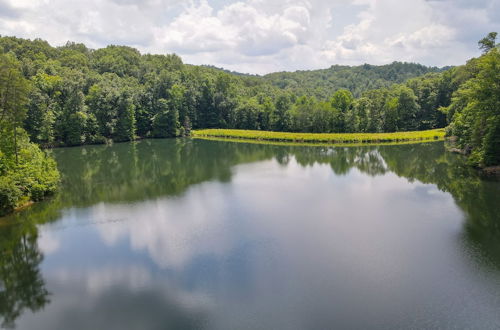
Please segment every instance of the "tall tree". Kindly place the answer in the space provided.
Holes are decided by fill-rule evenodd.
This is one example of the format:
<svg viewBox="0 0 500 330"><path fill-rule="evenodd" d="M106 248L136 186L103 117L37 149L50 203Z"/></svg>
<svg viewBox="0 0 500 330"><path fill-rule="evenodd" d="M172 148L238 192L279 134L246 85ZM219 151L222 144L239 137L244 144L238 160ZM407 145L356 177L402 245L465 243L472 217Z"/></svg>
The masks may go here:
<svg viewBox="0 0 500 330"><path fill-rule="evenodd" d="M177 109L170 109L168 101L164 99L160 99L158 102L158 112L154 116L152 120L152 136L157 138L170 137L174 137L179 136L179 130L180 126L179 119L179 114Z"/></svg>
<svg viewBox="0 0 500 330"><path fill-rule="evenodd" d="M117 114L116 127L115 132L113 136L114 140L119 141L130 141L135 139L136 125L134 100L133 99L130 90L126 89L120 92L117 104Z"/></svg>
<svg viewBox="0 0 500 330"><path fill-rule="evenodd" d="M13 150L9 150L15 154L16 163L19 162L17 137L18 135L18 128L22 126L24 120L26 115L26 105L28 101L27 97L29 88L28 81L22 75L19 69L19 64L15 59L8 55L4 55L0 54L0 133L3 139L8 139L9 137L13 139Z"/></svg>
<svg viewBox="0 0 500 330"><path fill-rule="evenodd" d="M341 90L336 91L332 97L330 101L333 108L337 109L339 111L339 115L337 120L336 127L335 131L340 132L345 132L346 127L345 118L346 114L351 108L353 104L354 100L352 93L348 90L344 89L339 89Z"/></svg>
<svg viewBox="0 0 500 330"><path fill-rule="evenodd" d="M483 50L483 53L486 53L496 47L496 44L497 32L490 32L485 38L481 39L478 43L480 49Z"/></svg>

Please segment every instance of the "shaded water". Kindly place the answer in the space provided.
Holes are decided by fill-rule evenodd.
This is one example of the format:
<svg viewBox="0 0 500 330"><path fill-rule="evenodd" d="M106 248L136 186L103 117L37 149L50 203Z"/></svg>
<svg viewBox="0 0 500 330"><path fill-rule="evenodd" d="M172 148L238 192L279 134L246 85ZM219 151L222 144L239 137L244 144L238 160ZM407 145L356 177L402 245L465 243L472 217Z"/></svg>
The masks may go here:
<svg viewBox="0 0 500 330"><path fill-rule="evenodd" d="M182 139L54 149L63 178L62 191L55 197L3 220L0 229L0 315L3 326L24 329L300 329L363 328L500 328L500 182L479 178L475 172L465 167L460 157L444 151L443 143L339 148L315 147L290 147Z"/></svg>

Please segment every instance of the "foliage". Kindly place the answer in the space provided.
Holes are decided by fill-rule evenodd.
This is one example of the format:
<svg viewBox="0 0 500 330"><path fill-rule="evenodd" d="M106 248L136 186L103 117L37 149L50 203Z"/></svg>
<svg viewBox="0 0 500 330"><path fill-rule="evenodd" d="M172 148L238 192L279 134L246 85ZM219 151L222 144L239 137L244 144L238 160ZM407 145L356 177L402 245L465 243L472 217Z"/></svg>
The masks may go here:
<svg viewBox="0 0 500 330"><path fill-rule="evenodd" d="M432 72L440 72L440 69L427 67L418 64L410 63L393 62L392 64L377 66L366 64L352 67L346 66L334 65L327 69L309 71L281 72L265 75L264 79L273 85L300 95L307 94L322 99L328 98L334 90L346 89L359 98L366 90L385 88L397 83L402 83L411 78L417 77Z"/></svg>
<svg viewBox="0 0 500 330"><path fill-rule="evenodd" d="M480 49L482 49L484 53L487 53L494 48L495 48L496 44L497 32L490 32L485 38L481 39L478 43Z"/></svg>
<svg viewBox="0 0 500 330"><path fill-rule="evenodd" d="M463 84L453 97L452 104L445 110L453 113L452 120L448 131L449 135L455 136L458 147L470 155L469 161L474 166L488 166L500 164L500 66L500 52L497 48L493 48L474 63L478 69L477 74L472 78Z"/></svg>
<svg viewBox="0 0 500 330"><path fill-rule="evenodd" d="M25 130L20 127L26 115L25 106L27 102L28 83L19 70L19 63L9 56L1 55L0 60L0 216L10 212L15 208L31 200L35 201L41 199L46 195L55 191L59 177L54 161L40 150L38 146L30 142Z"/></svg>
<svg viewBox="0 0 500 330"><path fill-rule="evenodd" d="M13 155L10 156L4 152L3 144L0 150L0 216L4 215L10 212L29 201L37 201L42 199L46 196L55 192L59 181L59 173L56 167L55 161L37 146L29 141L27 134L22 129L18 129L18 146L19 152L17 164ZM6 136L3 132L0 136L2 139Z"/></svg>
<svg viewBox="0 0 500 330"><path fill-rule="evenodd" d="M179 124L179 115L177 109L173 109L169 107L168 101L164 99L160 99L158 102L158 113L152 118L153 124L152 136L157 138L172 137L178 136Z"/></svg>

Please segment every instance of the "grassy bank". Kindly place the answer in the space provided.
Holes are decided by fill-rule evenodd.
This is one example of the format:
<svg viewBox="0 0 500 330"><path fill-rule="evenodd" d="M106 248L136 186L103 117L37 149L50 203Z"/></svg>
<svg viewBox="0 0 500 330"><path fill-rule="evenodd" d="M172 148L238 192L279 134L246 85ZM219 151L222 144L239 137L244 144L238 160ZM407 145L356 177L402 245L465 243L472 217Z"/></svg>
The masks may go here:
<svg viewBox="0 0 500 330"><path fill-rule="evenodd" d="M207 129L203 130L197 130L192 132L193 137L218 138L227 138L236 139L274 141L302 143L321 143L334 144L347 143L351 144L372 143L387 143L417 141L443 140L445 134L444 129L439 129L420 131L385 133L302 133L280 132L248 130L218 129Z"/></svg>

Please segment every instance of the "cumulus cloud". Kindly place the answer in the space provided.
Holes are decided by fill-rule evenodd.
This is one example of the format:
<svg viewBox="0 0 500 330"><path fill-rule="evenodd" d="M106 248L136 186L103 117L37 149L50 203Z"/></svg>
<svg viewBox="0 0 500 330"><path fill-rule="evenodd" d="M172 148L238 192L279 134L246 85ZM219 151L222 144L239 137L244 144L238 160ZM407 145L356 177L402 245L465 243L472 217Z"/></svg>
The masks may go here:
<svg viewBox="0 0 500 330"><path fill-rule="evenodd" d="M160 30L159 40L166 48L183 53L235 52L241 56L254 57L269 56L299 44L307 43L308 30L310 23L309 9L302 5L296 5L288 6L279 13L267 12L249 3L239 2L233 3L218 11L214 11L212 7L205 0L196 5L192 5L176 18L171 23Z"/></svg>
<svg viewBox="0 0 500 330"><path fill-rule="evenodd" d="M410 3L393 0L383 0L370 3L368 8L358 15L359 22L346 26L342 34L334 40L327 42L323 54L333 61L358 62L367 58L373 59L370 63L385 63L395 59L410 61L414 61L428 53L433 53L452 48L455 36L455 29L437 21L431 5L426 1L414 1ZM436 64L443 65L436 58Z"/></svg>
<svg viewBox="0 0 500 330"><path fill-rule="evenodd" d="M256 73L265 73L270 71L321 68L336 64L384 64L398 59L439 66L461 64L468 58L478 54L476 42L488 32L500 30L500 23L494 14L500 12L500 0L459 1L445 0L416 0L412 1L382 0L224 0L217 1L197 0L176 1L172 0L78 0L69 2L62 0L0 0L0 34L32 38L40 37L56 45L62 44L69 40L86 43L92 47L101 47L111 44L123 44L135 47L144 52L161 53L177 52L187 63L219 65L234 70Z"/></svg>

